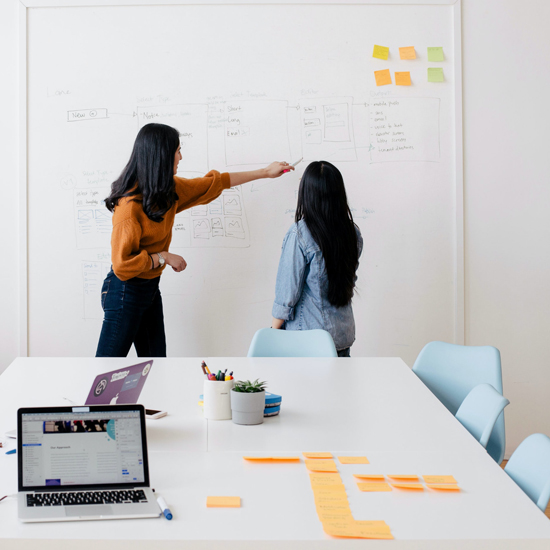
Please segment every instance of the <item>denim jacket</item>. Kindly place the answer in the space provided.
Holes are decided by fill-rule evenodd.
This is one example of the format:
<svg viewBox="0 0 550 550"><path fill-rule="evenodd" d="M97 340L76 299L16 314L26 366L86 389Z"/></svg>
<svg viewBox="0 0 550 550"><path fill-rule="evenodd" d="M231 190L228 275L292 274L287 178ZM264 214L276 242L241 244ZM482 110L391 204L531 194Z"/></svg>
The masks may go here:
<svg viewBox="0 0 550 550"><path fill-rule="evenodd" d="M276 283L275 299L272 311L273 317L284 320L284 329L292 330L324 329L331 334L337 350L345 349L351 346L355 339L355 325L351 303L339 308L330 304L328 300L328 278L326 272L324 259L320 248L313 238L303 219L291 227L284 238ZM360 257L364 241L357 226L358 251Z"/></svg>

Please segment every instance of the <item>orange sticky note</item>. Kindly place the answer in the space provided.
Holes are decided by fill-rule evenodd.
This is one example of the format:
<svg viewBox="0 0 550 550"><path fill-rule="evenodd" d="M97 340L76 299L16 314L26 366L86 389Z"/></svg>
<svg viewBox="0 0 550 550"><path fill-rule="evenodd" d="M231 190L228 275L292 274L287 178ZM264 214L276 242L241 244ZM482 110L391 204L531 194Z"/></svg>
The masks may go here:
<svg viewBox="0 0 550 550"><path fill-rule="evenodd" d="M419 483L391 483L391 486L395 488L409 490L423 491L424 489L423 485Z"/></svg>
<svg viewBox="0 0 550 550"><path fill-rule="evenodd" d="M367 457L355 456L339 456L338 458L341 464L369 464Z"/></svg>
<svg viewBox="0 0 550 550"><path fill-rule="evenodd" d="M365 492L385 492L393 490L388 483L384 482L375 482L373 483L358 483L357 485L360 491Z"/></svg>
<svg viewBox="0 0 550 550"><path fill-rule="evenodd" d="M431 489L437 490L450 491L460 491L459 487L455 484L427 484L427 487Z"/></svg>
<svg viewBox="0 0 550 550"><path fill-rule="evenodd" d="M410 72L395 72L395 81L396 85L405 86L411 86L411 83Z"/></svg>
<svg viewBox="0 0 550 550"><path fill-rule="evenodd" d="M386 527L381 527L377 528L373 526L369 527L360 525L359 522L349 521L351 522L343 523L323 522L323 530L328 534L337 537L353 538L376 539L393 539L393 537Z"/></svg>
<svg viewBox="0 0 550 550"><path fill-rule="evenodd" d="M316 503L322 503L329 504L327 503L340 504L345 504L349 507L349 503L346 494L341 492L334 492L332 493L314 493L314 499Z"/></svg>
<svg viewBox="0 0 550 550"><path fill-rule="evenodd" d="M419 479L417 475L389 475L387 476L393 479L412 481L418 481Z"/></svg>
<svg viewBox="0 0 550 550"><path fill-rule="evenodd" d="M374 45L372 57L384 60L387 60L389 55L389 48L384 46Z"/></svg>
<svg viewBox="0 0 550 550"><path fill-rule="evenodd" d="M400 55L400 59L405 60L411 60L416 59L416 55L415 48L412 46L408 47L400 47L399 50Z"/></svg>
<svg viewBox="0 0 550 550"><path fill-rule="evenodd" d="M331 473L317 474L313 473L315 474L310 474L310 481L313 486L325 486L342 484L343 485L341 477L338 473L335 474Z"/></svg>
<svg viewBox="0 0 550 550"><path fill-rule="evenodd" d="M305 461L306 466L310 471L323 472L338 472L336 465L334 460L307 459Z"/></svg>
<svg viewBox="0 0 550 550"><path fill-rule="evenodd" d="M341 493L345 493L346 491L345 486L342 484L338 485L317 485L311 486L315 496L316 495L328 494Z"/></svg>
<svg viewBox="0 0 550 550"><path fill-rule="evenodd" d="M374 71L375 79L377 87L378 86L380 86L392 84L391 76L390 71L391 70L388 69L384 70Z"/></svg>
<svg viewBox="0 0 550 550"><path fill-rule="evenodd" d="M300 457L260 457L244 456L243 459L248 461L263 462L286 461L284 462L295 461L301 461Z"/></svg>
<svg viewBox="0 0 550 550"><path fill-rule="evenodd" d="M428 484L457 484L456 479L451 475L425 475L421 477L423 477L424 481Z"/></svg>
<svg viewBox="0 0 550 550"><path fill-rule="evenodd" d="M241 505L241 501L240 497L218 497L209 496L207 499L207 507L226 507L239 508Z"/></svg>
<svg viewBox="0 0 550 550"><path fill-rule="evenodd" d="M360 479L371 480L384 480L386 476L379 474L353 474L356 478Z"/></svg>
<svg viewBox="0 0 550 550"><path fill-rule="evenodd" d="M332 453L326 452L303 452L304 457L310 459L331 459L332 457Z"/></svg>

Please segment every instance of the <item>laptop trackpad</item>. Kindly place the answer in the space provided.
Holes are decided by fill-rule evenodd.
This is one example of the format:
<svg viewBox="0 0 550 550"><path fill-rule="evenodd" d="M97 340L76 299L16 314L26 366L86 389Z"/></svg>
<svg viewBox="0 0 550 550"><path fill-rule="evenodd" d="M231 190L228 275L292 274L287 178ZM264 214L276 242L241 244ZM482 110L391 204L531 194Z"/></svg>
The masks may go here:
<svg viewBox="0 0 550 550"><path fill-rule="evenodd" d="M69 506L65 507L66 516L71 517L80 516L84 517L88 517L109 516L114 514L112 506L108 505L88 505L84 506Z"/></svg>

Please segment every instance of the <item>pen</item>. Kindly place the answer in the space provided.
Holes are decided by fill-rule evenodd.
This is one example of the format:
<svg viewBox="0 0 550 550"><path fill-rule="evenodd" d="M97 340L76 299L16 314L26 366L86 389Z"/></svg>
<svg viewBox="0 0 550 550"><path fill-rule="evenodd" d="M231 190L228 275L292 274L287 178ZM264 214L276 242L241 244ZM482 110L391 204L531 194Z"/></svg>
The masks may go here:
<svg viewBox="0 0 550 550"><path fill-rule="evenodd" d="M303 157L301 158L297 161L296 162L291 164L290 166L295 167L303 160ZM285 170L284 173L291 171L289 170Z"/></svg>
<svg viewBox="0 0 550 550"><path fill-rule="evenodd" d="M7 455L15 454L16 453L16 449L12 449L12 450L6 452L6 456Z"/></svg>
<svg viewBox="0 0 550 550"><path fill-rule="evenodd" d="M172 520L173 516L164 499L160 496L157 499L157 503L158 503L161 510L167 520Z"/></svg>
<svg viewBox="0 0 550 550"><path fill-rule="evenodd" d="M203 360L201 363L201 368L205 377L208 379L208 374L205 367L206 367L206 364Z"/></svg>

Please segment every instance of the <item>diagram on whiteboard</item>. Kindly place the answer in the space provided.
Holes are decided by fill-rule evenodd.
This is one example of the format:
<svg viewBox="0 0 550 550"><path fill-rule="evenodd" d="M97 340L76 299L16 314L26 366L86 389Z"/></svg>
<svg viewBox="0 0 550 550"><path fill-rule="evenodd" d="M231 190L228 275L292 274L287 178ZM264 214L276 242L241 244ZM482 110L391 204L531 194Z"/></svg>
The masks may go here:
<svg viewBox="0 0 550 550"><path fill-rule="evenodd" d="M74 195L74 210L76 230L77 248L80 249L109 247L112 227L112 215L105 206L104 199L109 193L109 189L105 188L94 188L90 189L76 189L73 191Z"/></svg>

